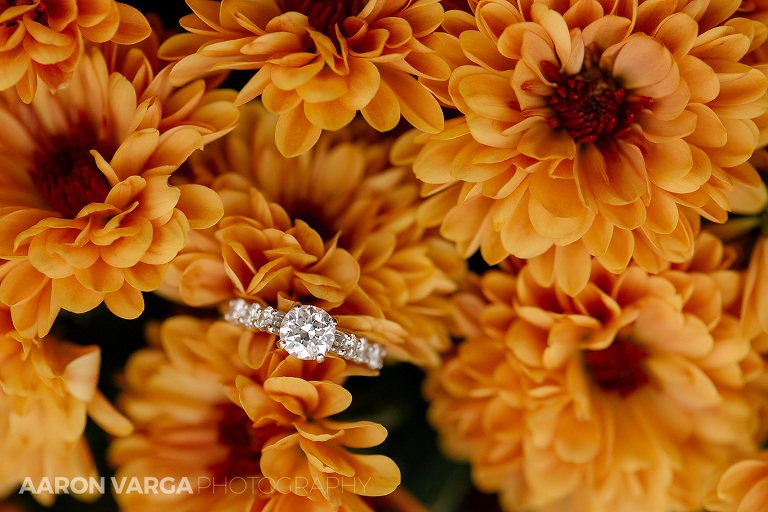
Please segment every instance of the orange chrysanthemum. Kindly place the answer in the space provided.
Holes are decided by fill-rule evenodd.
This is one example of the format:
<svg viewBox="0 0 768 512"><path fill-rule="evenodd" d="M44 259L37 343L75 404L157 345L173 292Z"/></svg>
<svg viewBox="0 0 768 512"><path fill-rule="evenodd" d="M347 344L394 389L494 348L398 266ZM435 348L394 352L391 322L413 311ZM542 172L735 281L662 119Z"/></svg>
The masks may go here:
<svg viewBox="0 0 768 512"><path fill-rule="evenodd" d="M751 42L749 51L742 61L768 75L768 3L763 0L746 0L741 2L740 6L732 15L732 19L727 23L740 27L739 30L749 35ZM768 145L768 112L754 118L759 133L757 146L762 148ZM737 207L738 203L732 200L731 204ZM748 21L742 18L748 18Z"/></svg>
<svg viewBox="0 0 768 512"><path fill-rule="evenodd" d="M446 451L471 462L475 484L484 491L499 492L506 510L572 510L645 512L700 509L707 484L736 453L754 453L765 430L761 412L767 403L758 381L764 374L764 364L749 339L742 335L738 317L731 313L740 301L740 274L727 268L734 255L707 232L699 237L694 260L654 276L633 264L620 276L610 273L594 260L590 281L578 295L570 298L557 287L543 287L533 279L527 263L513 273L490 271L482 277L481 292L464 296L457 304L457 314L468 337L428 387L431 400L430 421L442 434Z"/></svg>
<svg viewBox="0 0 768 512"><path fill-rule="evenodd" d="M418 185L407 169L387 167L388 141L373 141L374 132L363 125L324 136L312 151L290 160L280 156L271 137L276 118L253 105L244 108L241 125L226 138L207 147L205 152L189 160L197 181L209 185L221 195L226 213L215 229L193 234L187 247L175 258L161 291L165 295L194 306L212 306L237 296L266 302L284 311L297 301L325 308L339 320L339 326L384 344L391 355L423 364L438 364L438 354L451 344L445 322L449 309L448 295L457 288L453 277L460 275L465 266L452 246L416 223L416 209L419 203Z"/></svg>
<svg viewBox="0 0 768 512"><path fill-rule="evenodd" d="M108 46L110 67L98 47L91 50L81 58L69 88L53 94L41 88L30 105L23 104L15 95L5 93L0 99L0 119L5 129L0 136L0 160L3 170L0 182L0 256L7 261L0 266L0 301L11 308L15 327L28 338L46 334L61 307L74 312L84 312L103 302L118 316L134 319L143 309L142 291L150 291L160 285L168 263L186 243L188 230L212 226L222 215L221 201L215 193L200 185L170 186L169 177L192 152L234 128L238 114L232 103L235 91L219 90L206 92L205 82L198 81L176 91L168 82L168 67L156 73L138 48L124 53L120 61Z"/></svg>
<svg viewBox="0 0 768 512"><path fill-rule="evenodd" d="M379 444L386 436L385 428L370 422L339 422L328 418L348 408L352 396L339 384L347 375L365 371L334 357L320 364L298 360L275 348L269 334L246 332L223 321L208 322L186 317L175 317L165 321L151 341L156 345L133 355L126 366L126 390L119 402L136 426L135 434L114 442L109 456L117 468L117 477L188 478L195 493L159 496L130 493L117 496L123 510L179 510L194 511L223 510L307 510L327 512L338 510L369 510L358 496L376 496L391 493L400 482L399 470L392 460L380 455L363 455L350 452L347 448L368 448Z"/></svg>
<svg viewBox="0 0 768 512"><path fill-rule="evenodd" d="M88 0L0 0L0 69L0 90L5 90L15 86L20 97L26 104L32 100L38 85L38 77L47 88L57 89L67 85L77 67L83 53L84 41L100 43L111 41L121 44L132 44L147 38L151 32L149 23L138 10L121 2Z"/></svg>
<svg viewBox="0 0 768 512"><path fill-rule="evenodd" d="M53 482L55 478L96 477L98 474L87 443L83 436L88 416L112 435L128 435L132 428L130 422L116 411L96 388L101 358L98 347L74 345L49 336L40 340L21 340L13 328L8 310L3 308L0 312L0 420L0 450L6 463L0 465L0 496L12 492L28 477L34 486L40 486L43 479ZM47 492L33 494L39 502L50 506L55 496ZM83 498L88 499L90 495L80 494Z"/></svg>
<svg viewBox="0 0 768 512"><path fill-rule="evenodd" d="M426 221L442 224L442 232L468 255L480 248L486 260L496 264L509 254L526 259L546 253L553 274L563 264L571 278L564 291L574 296L588 283L591 254L612 272L621 272L632 259L653 273L691 257L698 222L689 212L723 223L730 206L725 194L738 182L757 188L761 180L748 161L759 140L754 118L766 113L768 79L758 68L739 62L750 48L750 36L740 33L758 22L742 19L721 24L739 5L716 3L700 8L698 3L617 1L605 4L588 0L555 4L483 0L471 3L475 17L461 11L447 12L444 28L458 38L451 57L460 64L452 74L447 93L464 116L452 121L441 135L417 137L421 147L412 166L431 197L421 214ZM395 158L399 161L410 158L414 149L405 138Z"/></svg>
<svg viewBox="0 0 768 512"><path fill-rule="evenodd" d="M706 510L713 512L763 512L768 505L768 452L763 451L748 458L736 462L727 469L719 480L715 494L706 506Z"/></svg>
<svg viewBox="0 0 768 512"><path fill-rule="evenodd" d="M450 68L433 50L440 42L433 33L443 20L443 9L438 0L355 0L351 1L263 0L234 1L186 0L194 13L182 18L181 25L191 33L171 37L161 48L161 56L171 60L181 59L171 78L179 84L208 73L230 69L258 71L239 93L238 105L260 96L267 109L280 115L275 134L277 146L283 155L292 156L305 152L315 144L322 130L337 130L350 123L358 111L377 130L386 131L395 127L402 116L415 127L430 133L443 129L443 116L438 102L417 79L447 80Z"/></svg>

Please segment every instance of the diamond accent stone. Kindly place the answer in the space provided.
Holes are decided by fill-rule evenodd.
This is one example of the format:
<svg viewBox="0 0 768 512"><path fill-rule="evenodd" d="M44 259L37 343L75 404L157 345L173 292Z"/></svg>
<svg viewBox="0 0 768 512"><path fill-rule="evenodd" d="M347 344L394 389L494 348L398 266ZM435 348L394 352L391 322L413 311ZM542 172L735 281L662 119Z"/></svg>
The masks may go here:
<svg viewBox="0 0 768 512"><path fill-rule="evenodd" d="M254 303L247 309L243 318L242 322L247 328L252 329L256 327L260 314L262 307L258 304Z"/></svg>
<svg viewBox="0 0 768 512"><path fill-rule="evenodd" d="M272 324L274 310L271 306L267 306L267 307L261 310L260 314L255 323L256 327L262 330L267 330Z"/></svg>
<svg viewBox="0 0 768 512"><path fill-rule="evenodd" d="M243 323L245 315L248 310L248 304L245 300L241 299L235 299L229 302L229 309L225 315L225 319L229 322L235 324L239 324Z"/></svg>
<svg viewBox="0 0 768 512"><path fill-rule="evenodd" d="M336 324L330 315L322 309L314 306L296 306L286 313L279 327L279 334L282 347L290 354L300 359L322 361L333 345L336 333Z"/></svg>
<svg viewBox="0 0 768 512"><path fill-rule="evenodd" d="M353 334L348 334L343 346L342 356L348 359L354 359L357 343L357 337Z"/></svg>
<svg viewBox="0 0 768 512"><path fill-rule="evenodd" d="M383 364L383 360L386 354L386 352L382 349L380 345L376 344L369 347L368 358L368 366L372 369L376 370L382 368Z"/></svg>
<svg viewBox="0 0 768 512"><path fill-rule="evenodd" d="M353 360L358 363L363 363L367 355L368 348L368 344L366 338L359 338L357 345L355 349L354 356Z"/></svg>
<svg viewBox="0 0 768 512"><path fill-rule="evenodd" d="M346 340L349 335L343 332L337 330L335 334L334 341L331 347L330 351L343 356L344 354L344 345Z"/></svg>

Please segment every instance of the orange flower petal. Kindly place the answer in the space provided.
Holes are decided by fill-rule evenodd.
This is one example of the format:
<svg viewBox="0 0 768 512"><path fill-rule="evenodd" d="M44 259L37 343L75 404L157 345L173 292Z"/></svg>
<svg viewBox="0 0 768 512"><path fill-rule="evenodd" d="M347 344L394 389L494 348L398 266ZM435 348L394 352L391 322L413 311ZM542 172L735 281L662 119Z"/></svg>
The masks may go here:
<svg viewBox="0 0 768 512"><path fill-rule="evenodd" d="M70 230L64 229L48 229L34 237L30 244L28 256L30 263L41 272L52 278L58 278L67 277L73 275L76 270L61 256L62 249L66 251L68 249L65 245L74 243L74 235ZM86 259L89 256L83 255ZM59 249L60 244L63 247Z"/></svg>
<svg viewBox="0 0 768 512"><path fill-rule="evenodd" d="M335 73L328 68L323 68L309 81L297 86L295 90L303 100L309 103L318 103L329 102L337 99L347 93L348 89L348 82L346 77Z"/></svg>
<svg viewBox="0 0 768 512"><path fill-rule="evenodd" d="M708 148L721 147L727 143L728 137L728 133L720 117L707 105L693 104L688 106L687 111L694 113L697 117L696 129L689 135L685 139L685 141L696 146Z"/></svg>
<svg viewBox="0 0 768 512"><path fill-rule="evenodd" d="M168 219L173 215L173 211L179 200L182 192L176 187L168 185L168 176L151 176L145 180L146 186L141 193L146 197L151 198L151 201L144 201L137 207L136 211L151 221L162 218Z"/></svg>
<svg viewBox="0 0 768 512"><path fill-rule="evenodd" d="M573 234L577 231L585 231L588 225L582 216L572 217L563 217L555 216L544 208L535 198L528 197L528 214L531 225L535 231L546 238L555 239L559 239Z"/></svg>
<svg viewBox="0 0 768 512"><path fill-rule="evenodd" d="M197 307L209 306L222 302L233 295L232 285L219 260L198 258L184 269L183 276L179 279L181 283L179 293L182 300L187 304Z"/></svg>
<svg viewBox="0 0 768 512"><path fill-rule="evenodd" d="M515 211L508 222L502 226L499 232L502 243L507 251L521 258L529 258L537 256L549 249L553 243L551 239L547 239L536 231L526 217L528 216L527 200L524 200L521 204Z"/></svg>
<svg viewBox="0 0 768 512"><path fill-rule="evenodd" d="M356 112L353 110L347 109L341 105L339 101L331 101L323 103L315 103L305 102L303 106L306 118L313 124L327 130L334 131L338 130L350 123L354 119Z"/></svg>
<svg viewBox="0 0 768 512"><path fill-rule="evenodd" d="M651 86L664 80L677 65L669 51L657 40L644 34L632 34L615 53L611 52L613 59L613 76L621 77L623 86L629 89L639 89ZM643 72L638 72L641 68ZM666 94L658 94L662 96Z"/></svg>
<svg viewBox="0 0 768 512"><path fill-rule="evenodd" d="M318 140L322 131L320 127L310 122L304 112L303 104L281 114L277 123L275 130L275 140L278 148L281 154L286 157L293 157L308 151Z"/></svg>
<svg viewBox="0 0 768 512"><path fill-rule="evenodd" d="M294 91L284 91L269 83L264 88L261 95L261 99L266 109L273 113L281 113L295 108L301 104L302 100L301 96Z"/></svg>
<svg viewBox="0 0 768 512"><path fill-rule="evenodd" d="M154 167L159 172L172 171L176 169L183 163L184 163L191 153L203 147L203 142L201 134L193 128L184 126L179 126L165 131L160 137L158 144L149 160L147 162L147 167Z"/></svg>
<svg viewBox="0 0 768 512"><path fill-rule="evenodd" d="M141 291L135 288L126 281L119 290L104 294L104 302L111 312L120 318L129 319L134 319L139 317L144 309L144 301Z"/></svg>
<svg viewBox="0 0 768 512"><path fill-rule="evenodd" d="M610 243L604 253L600 258L600 261L609 272L619 273L626 269L631 259L635 253L636 239L633 232L618 228L614 228L610 239Z"/></svg>
<svg viewBox="0 0 768 512"><path fill-rule="evenodd" d="M19 46L14 51L6 52L2 55L3 73L0 73L0 90L5 90L15 85L26 73L31 61L29 54L25 51L23 47Z"/></svg>
<svg viewBox="0 0 768 512"><path fill-rule="evenodd" d="M724 118L722 121L728 133L728 141L723 147L715 148L710 148L707 152L713 164L723 167L732 167L737 166L747 161L752 154L753 150L757 143L758 135L758 130L754 123L750 120L732 119Z"/></svg>
<svg viewBox="0 0 768 512"><path fill-rule="evenodd" d="M388 457L380 455L355 455L353 461L354 473L356 478L352 484L355 493L366 496L383 496L391 493L400 485L401 481L400 471L395 462ZM366 485L355 485L364 481Z"/></svg>
<svg viewBox="0 0 768 512"><path fill-rule="evenodd" d="M241 89L235 101L235 106L239 107L247 103L258 96L262 94L270 83L271 77L271 73L269 65L266 65L256 73L249 80ZM194 76L194 72L190 72L189 77ZM171 76L175 75L174 74L172 69ZM175 65L177 66L183 62L183 61Z"/></svg>
<svg viewBox="0 0 768 512"><path fill-rule="evenodd" d="M354 59L349 62L350 73L347 78L348 82L346 94L338 98L339 103L346 108L353 110L360 110L367 107L376 95L381 83L380 74L376 65L366 60L360 59Z"/></svg>
<svg viewBox="0 0 768 512"><path fill-rule="evenodd" d="M150 247L153 241L153 228L152 223L147 219L142 217L138 217L120 225L124 228L132 228L129 235L127 231L126 236L122 236L100 250L101 257L107 265L117 268L128 268L139 262Z"/></svg>
<svg viewBox="0 0 768 512"><path fill-rule="evenodd" d="M9 211L0 216L0 255L4 258L12 258L20 248L18 245L22 241L17 241L17 235L26 231L31 228L40 221L50 216L50 212L29 208L31 209L21 209L13 211ZM26 246L28 242L25 242L22 247Z"/></svg>
<svg viewBox="0 0 768 512"><path fill-rule="evenodd" d="M472 111L487 117L500 121L513 122L517 120L515 111L509 108L510 103L517 100L507 78L493 73L476 73L462 79L459 83L459 89L461 98Z"/></svg>
<svg viewBox="0 0 768 512"><path fill-rule="evenodd" d="M701 103L705 104L713 100L718 96L720 89L720 84L717 76L715 72L711 67L701 60L688 54L681 59L679 64L681 76L685 79L691 93L690 103Z"/></svg>
<svg viewBox="0 0 768 512"><path fill-rule="evenodd" d="M571 296L575 296L583 290L589 280L591 273L591 256L580 243L572 243L571 244L556 248L555 284L559 287L567 294Z"/></svg>
<svg viewBox="0 0 768 512"><path fill-rule="evenodd" d="M368 104L360 110L366 121L375 129L381 132L389 131L395 127L400 120L401 112L398 97L390 86L382 80L374 96Z"/></svg>
<svg viewBox="0 0 768 512"><path fill-rule="evenodd" d="M130 420L120 413L115 408L101 393L97 391L92 400L89 401L87 408L89 417L101 428L112 435L121 437L129 435L133 432L133 425Z"/></svg>
<svg viewBox="0 0 768 512"><path fill-rule="evenodd" d="M109 2L106 7L102 6L99 12L92 12L86 13L82 6L78 5L79 9L77 22L84 38L97 43L103 43L112 39L116 34L119 27L120 19L120 12L116 2ZM86 1L84 5L90 3L94 4L102 0L90 0L90 2Z"/></svg>
<svg viewBox="0 0 768 512"><path fill-rule="evenodd" d="M29 104L33 100L37 86L37 76L33 66L28 66L26 73L16 84L16 89L22 102Z"/></svg>
<svg viewBox="0 0 768 512"><path fill-rule="evenodd" d="M149 23L141 12L131 6L118 2L117 7L119 12L120 24L117 31L114 35L111 40L119 44L129 45L134 44L145 39L151 35L151 28Z"/></svg>
<svg viewBox="0 0 768 512"><path fill-rule="evenodd" d="M647 211L640 199L625 205L611 205L604 203L598 203L599 212L603 215L612 223L616 226L623 229L632 230L642 226L647 217Z"/></svg>
<svg viewBox="0 0 768 512"><path fill-rule="evenodd" d="M42 43L31 37L24 38L23 47L27 54L36 62L44 65L55 64L65 60L79 49L74 38L66 40L66 44L58 45Z"/></svg>
<svg viewBox="0 0 768 512"><path fill-rule="evenodd" d="M176 207L184 213L189 223L191 229L204 229L215 225L220 219L224 213L223 205L219 196L212 190L205 186L194 184L182 184L177 187L180 192L179 200Z"/></svg>
<svg viewBox="0 0 768 512"><path fill-rule="evenodd" d="M27 301L36 294L43 290L50 280L26 261L4 263L2 267L3 278L0 284L0 300L8 306L15 306Z"/></svg>
<svg viewBox="0 0 768 512"><path fill-rule="evenodd" d="M74 313L84 313L98 306L104 300L104 293L97 292L89 289L80 284L74 276L52 280L52 291L54 299L65 309Z"/></svg>
<svg viewBox="0 0 768 512"><path fill-rule="evenodd" d="M381 80L387 84L398 98L402 115L407 120L416 128L429 133L434 133L443 129L444 123L442 110L434 97L414 78L404 73L380 67Z"/></svg>
<svg viewBox="0 0 768 512"><path fill-rule="evenodd" d="M100 260L86 269L77 269L74 274L80 284L87 288L96 292L113 292L119 289L123 286L124 282L123 273L118 269Z"/></svg>
<svg viewBox="0 0 768 512"><path fill-rule="evenodd" d="M145 165L156 149L159 141L160 135L159 131L154 129L146 129L131 133L123 141L115 152L110 162L110 166L114 171L118 180L126 179L129 176L140 174Z"/></svg>
<svg viewBox="0 0 768 512"><path fill-rule="evenodd" d="M320 58L308 64L297 68L293 68L274 66L271 69L271 78L273 83L279 88L285 90L294 90L303 84L307 83L320 73L324 67L324 63Z"/></svg>

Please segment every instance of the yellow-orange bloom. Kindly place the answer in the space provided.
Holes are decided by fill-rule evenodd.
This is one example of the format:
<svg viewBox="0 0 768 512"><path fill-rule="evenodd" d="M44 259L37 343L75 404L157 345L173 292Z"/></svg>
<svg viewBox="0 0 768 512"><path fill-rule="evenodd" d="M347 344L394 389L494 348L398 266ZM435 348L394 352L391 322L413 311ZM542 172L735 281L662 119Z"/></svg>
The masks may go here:
<svg viewBox="0 0 768 512"><path fill-rule="evenodd" d="M475 17L461 11L448 11L444 27L457 38L451 57L459 64L449 80L448 95L464 116L450 122L443 133L433 136L419 135L416 142L424 146L415 157L414 172L425 184L425 193L433 196L421 214L426 221L442 224L443 235L457 242L466 256L480 249L487 262L497 263L510 254L524 259L547 253L555 265L568 264L573 275L564 291L575 296L589 280L590 255L598 257L604 267L618 274L633 260L653 273L691 257L699 215L723 223L731 206L725 194L737 183L759 187L759 176L748 161L759 140L754 118L766 113L768 79L758 68L739 62L750 49L750 30L757 22L740 18L720 25L739 5L716 3L700 8L670 0L658 2L616 1L609 8L589 0L553 5L497 0L472 1ZM412 156L413 147L404 155L396 155L398 161Z"/></svg>
<svg viewBox="0 0 768 512"><path fill-rule="evenodd" d="M448 80L450 68L433 50L440 45L438 36L433 34L443 20L443 9L438 0L381 0L355 1L262 0L232 1L186 0L195 13L181 18L181 25L190 32L172 37L161 47L161 57L173 60L181 59L171 76L177 84L211 73L229 69L258 70L239 93L238 105L260 96L267 109L280 115L274 136L281 154L292 156L305 152L315 144L322 130L337 130L350 123L358 111L378 131L393 129L402 117L421 130L435 132L443 129L443 114L437 101L418 79Z"/></svg>
<svg viewBox="0 0 768 512"><path fill-rule="evenodd" d="M45 480L52 482L57 478L86 478L99 476L83 434L88 416L112 435L127 435L132 429L130 422L116 411L97 389L101 357L97 346L82 346L62 341L50 336L39 340L22 340L12 327L9 310L3 309L0 313L0 430L0 451L5 462L0 467L0 496L13 491L28 477L36 488ZM56 496L46 491L33 495L40 502L49 506ZM81 494L84 499L94 499L98 497Z"/></svg>
<svg viewBox="0 0 768 512"><path fill-rule="evenodd" d="M750 35L751 43L749 51L742 61L751 65L768 76L768 3L763 0L743 0L736 12L732 14L732 19L741 17L756 21L758 23L748 23L743 20L734 19L731 23L736 23L742 26L741 30ZM765 147L768 143L768 112L754 118L759 131L758 147ZM732 201L732 205L738 204Z"/></svg>
<svg viewBox="0 0 768 512"><path fill-rule="evenodd" d="M85 41L100 43L111 41L121 44L132 44L147 38L151 32L149 23L139 11L129 5L111 0L0 0L0 67L3 71L0 75L0 90L5 90L15 86L19 96L25 103L29 103L35 95L39 78L46 87L56 89L66 86L71 78L82 56Z"/></svg>
<svg viewBox="0 0 768 512"><path fill-rule="evenodd" d="M446 451L471 462L475 485L488 492L499 492L505 510L565 510L661 512L672 510L700 510L709 482L735 454L755 452L765 431L762 413L767 401L758 381L764 376L764 364L748 338L742 335L738 317L732 313L740 303L740 273L727 269L735 256L714 237L706 232L699 237L694 260L654 276L633 264L620 276L607 271L595 259L589 283L573 298L555 286L543 287L533 279L527 263L515 272L488 271L480 283L482 296L470 292L456 304L467 338L428 387L432 400L429 418L442 435Z"/></svg>
<svg viewBox="0 0 768 512"><path fill-rule="evenodd" d="M0 159L3 169L0 186L0 258L7 260L0 267L0 301L11 308L15 328L29 338L46 334L61 307L79 314L105 302L111 311L124 318L136 318L143 309L142 291L153 291L161 282L167 265L186 242L188 230L209 227L219 219L223 210L217 194L200 185L171 186L168 178L192 152L235 127L238 114L233 105L234 91L220 90L207 92L204 81L193 82L178 91L168 84L168 68L156 72L138 48L124 53L120 60L109 45L102 49L112 57L107 61L99 48L93 48L80 60L69 87L53 94L41 87L30 105L23 104L15 94L5 93L0 98L0 121L4 127L0 139Z"/></svg>
<svg viewBox="0 0 768 512"><path fill-rule="evenodd" d="M268 334L248 332L222 321L204 321L188 317L174 317L164 322L151 338L154 347L134 353L126 366L126 390L119 402L136 426L135 434L114 442L109 457L117 467L117 477L188 478L195 493L160 496L136 493L117 495L123 510L183 510L188 511L264 509L271 510L368 510L359 497L389 494L400 483L399 471L393 461L384 456L354 454L346 448L369 448L382 442L387 434L382 426L369 422L340 422L328 418L348 408L352 397L340 384L348 375L367 371L333 357L320 364L290 357L283 351L274 349L274 338Z"/></svg>
<svg viewBox="0 0 768 512"><path fill-rule="evenodd" d="M726 470L719 480L715 494L707 504L706 509L713 512L760 512L765 510L768 505L768 452L764 451L734 463Z"/></svg>
<svg viewBox="0 0 768 512"><path fill-rule="evenodd" d="M191 234L189 243L173 261L161 291L164 295L194 306L210 306L238 297L266 302L284 312L296 301L325 308L338 319L340 327L385 344L389 355L423 364L438 364L438 353L451 345L445 321L450 308L447 298L457 287L454 279L465 267L452 245L416 223L416 210L419 204L418 184L407 168L387 166L388 140L376 140L377 133L362 124L324 135L313 150L295 158L283 158L271 137L276 118L254 105L244 107L241 123L227 138L207 146L205 151L189 160L196 182L210 185L221 197L226 211L216 228Z"/></svg>

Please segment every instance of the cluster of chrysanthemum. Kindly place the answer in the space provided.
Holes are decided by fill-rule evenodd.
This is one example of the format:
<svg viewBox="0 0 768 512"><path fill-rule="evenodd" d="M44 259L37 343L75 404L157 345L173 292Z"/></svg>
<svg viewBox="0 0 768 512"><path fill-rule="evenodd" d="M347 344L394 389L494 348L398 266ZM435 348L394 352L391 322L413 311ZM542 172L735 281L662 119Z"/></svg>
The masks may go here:
<svg viewBox="0 0 768 512"><path fill-rule="evenodd" d="M17 489L25 480L34 487L44 480L54 483L57 479L94 478L98 476L96 467L83 433L88 417L111 435L124 436L132 432L131 422L115 410L109 402L97 389L101 359L100 347L79 345L63 341L53 336L29 339L21 337L13 327L9 309L2 307L0 311L0 449L5 461L0 467L0 492L4 495ZM50 485L34 497L41 503L50 505L56 497ZM99 495L84 493L83 499L96 499Z"/></svg>
<svg viewBox="0 0 768 512"><path fill-rule="evenodd" d="M391 356L431 367L439 364L439 354L451 345L445 320L450 309L449 294L455 290L465 265L451 244L417 222L418 184L408 168L388 166L387 155L392 141L376 140L366 126L354 125L340 132L325 134L311 151L299 157L284 158L272 141L276 119L254 104L243 109L240 124L232 133L189 160L189 180L206 184L219 194L224 204L224 215L214 228L191 233L189 242L172 263L159 293L193 306L213 306L236 296L267 303L285 311L294 303L313 304L330 312L337 319L339 327L383 344Z"/></svg>
<svg viewBox="0 0 768 512"><path fill-rule="evenodd" d="M356 51L377 53L346 60L347 47L328 62L352 74L336 81L325 68L307 90L298 87L311 119L333 134L270 114L254 104L238 107L254 97L255 80L239 92L221 87L223 74L194 73L188 59L175 63L174 45L186 35L164 42L164 31L133 8L113 1L38 0L0 4L3 27L0 77L0 300L4 332L0 345L0 427L4 457L24 463L1 466L2 493L12 492L26 478L34 485L45 479L95 476L95 467L83 433L88 415L112 435L126 437L115 444L111 457L120 475L206 478L217 493L198 488L185 507L207 509L232 500L237 508L305 510L366 509L359 496L388 495L399 483L399 471L390 459L347 450L377 446L386 436L385 428L368 422L342 423L328 418L349 406L350 395L342 386L345 375L373 373L334 357L324 363L302 362L277 349L272 335L252 335L226 323L174 318L164 324L152 348L133 355L127 365L122 417L97 390L101 349L62 342L50 334L62 310L79 315L102 305L121 318L136 319L144 310L143 292L155 292L193 307L214 308L238 296L284 309L298 302L324 307L349 331L384 344L392 358L435 367L449 344L449 300L466 265L450 243L417 221L419 183L408 168L387 163L393 138L378 140L378 132L350 121L358 110L381 132L395 127L402 115L421 128L437 132L444 121L437 100L417 81L416 74L447 80L450 68L428 48L429 36L443 20L438 3L377 7L360 18ZM235 19L280 17L276 3L234 14L244 4L223 3L224 25L214 25L233 36ZM393 33L384 46L379 29L366 36L364 26L377 17ZM154 507L151 494L144 500L120 499L124 509ZM255 485L247 494L227 487L234 477ZM289 130L296 145L289 151L273 133ZM324 105L343 85L347 94L340 104ZM211 13L212 3L190 2L196 13ZM271 91L262 93L270 108L282 101ZM316 15L335 24L344 11ZM316 74L327 65L321 58L306 69ZM283 16L288 25L302 16L295 12ZM205 425L207 437L187 437ZM187 392L195 404L187 406L180 397ZM242 340L233 347L220 339ZM51 493L37 498L50 504ZM230 62L223 69L243 68Z"/></svg>
<svg viewBox="0 0 768 512"><path fill-rule="evenodd" d="M498 495L505 510L577 511L762 510L768 506L768 470L760 448L768 432L768 246L767 189L757 169L767 169L768 117L768 10L761 2L653 0L572 0L568 2L496 0L186 0L192 14L178 13L182 32L170 35L131 6L112 0L0 0L0 452L23 464L0 465L0 492L12 490L23 477L92 476L95 470L83 433L87 415L117 437L109 456L120 477L189 478L193 494L124 494L117 499L125 510L366 510L362 497L389 494L399 483L399 469L385 456L358 454L387 436L380 424L331 420L350 405L346 376L375 374L341 358L302 362L276 346L275 337L209 318L238 297L285 311L299 302L328 310L343 330L382 344L390 360L411 362L427 369L431 419L450 455L471 462L475 486ZM98 391L99 348L74 345L50 335L61 310L80 315L102 305L121 318L135 319L143 312L145 292L154 292L208 318L174 317L149 330L150 347L133 354L126 365L120 415ZM467 259L477 252L493 268L481 275L467 274ZM247 76L240 90L220 87L232 72Z"/></svg>
<svg viewBox="0 0 768 512"><path fill-rule="evenodd" d="M3 25L0 79L0 289L0 444L4 462L0 468L0 484L3 494L14 491L25 480L35 488L45 482L97 477L96 466L84 436L87 417L113 435L124 436L132 431L131 421L117 412L98 390L101 360L101 348L64 341L49 333L61 309L81 314L103 303L119 317L139 317L144 307L142 292L157 289L170 262L185 244L189 230L212 226L221 217L222 205L215 193L201 185L172 186L168 179L192 152L235 127L238 116L234 91L212 90L201 80L176 89L168 81L169 70L157 58L158 37L151 34L150 23L134 8L115 2L66 1L4 2L0 7ZM47 504L64 489L47 485L34 497Z"/></svg>
<svg viewBox="0 0 768 512"><path fill-rule="evenodd" d="M132 356L125 371L126 391L119 404L134 421L136 434L114 442L109 456L118 469L117 478L171 478L178 482L187 477L193 492L170 494L159 500L151 494L131 493L117 495L123 510L256 510L369 510L359 496L380 496L392 492L400 482L399 470L392 460L381 455L363 455L347 450L375 446L386 438L386 430L376 423L334 421L328 417L347 409L352 397L342 386L345 376L370 373L361 367L333 357L321 366L313 361L302 361L275 349L273 334L246 332L221 320L213 321L178 315L165 321L151 335L151 348L141 350Z"/></svg>
<svg viewBox="0 0 768 512"><path fill-rule="evenodd" d="M594 259L589 283L572 298L556 285L541 285L535 276L530 262L508 262L503 269L489 272L456 300L466 339L430 384L432 422L443 434L447 452L471 460L476 484L487 491L500 492L502 501L509 510L699 510L717 476L736 457L756 453L765 435L766 387L761 338L746 335L738 318L743 284L739 272L729 269L735 255L707 232L698 235L693 260L653 275L635 264L617 276Z"/></svg>

